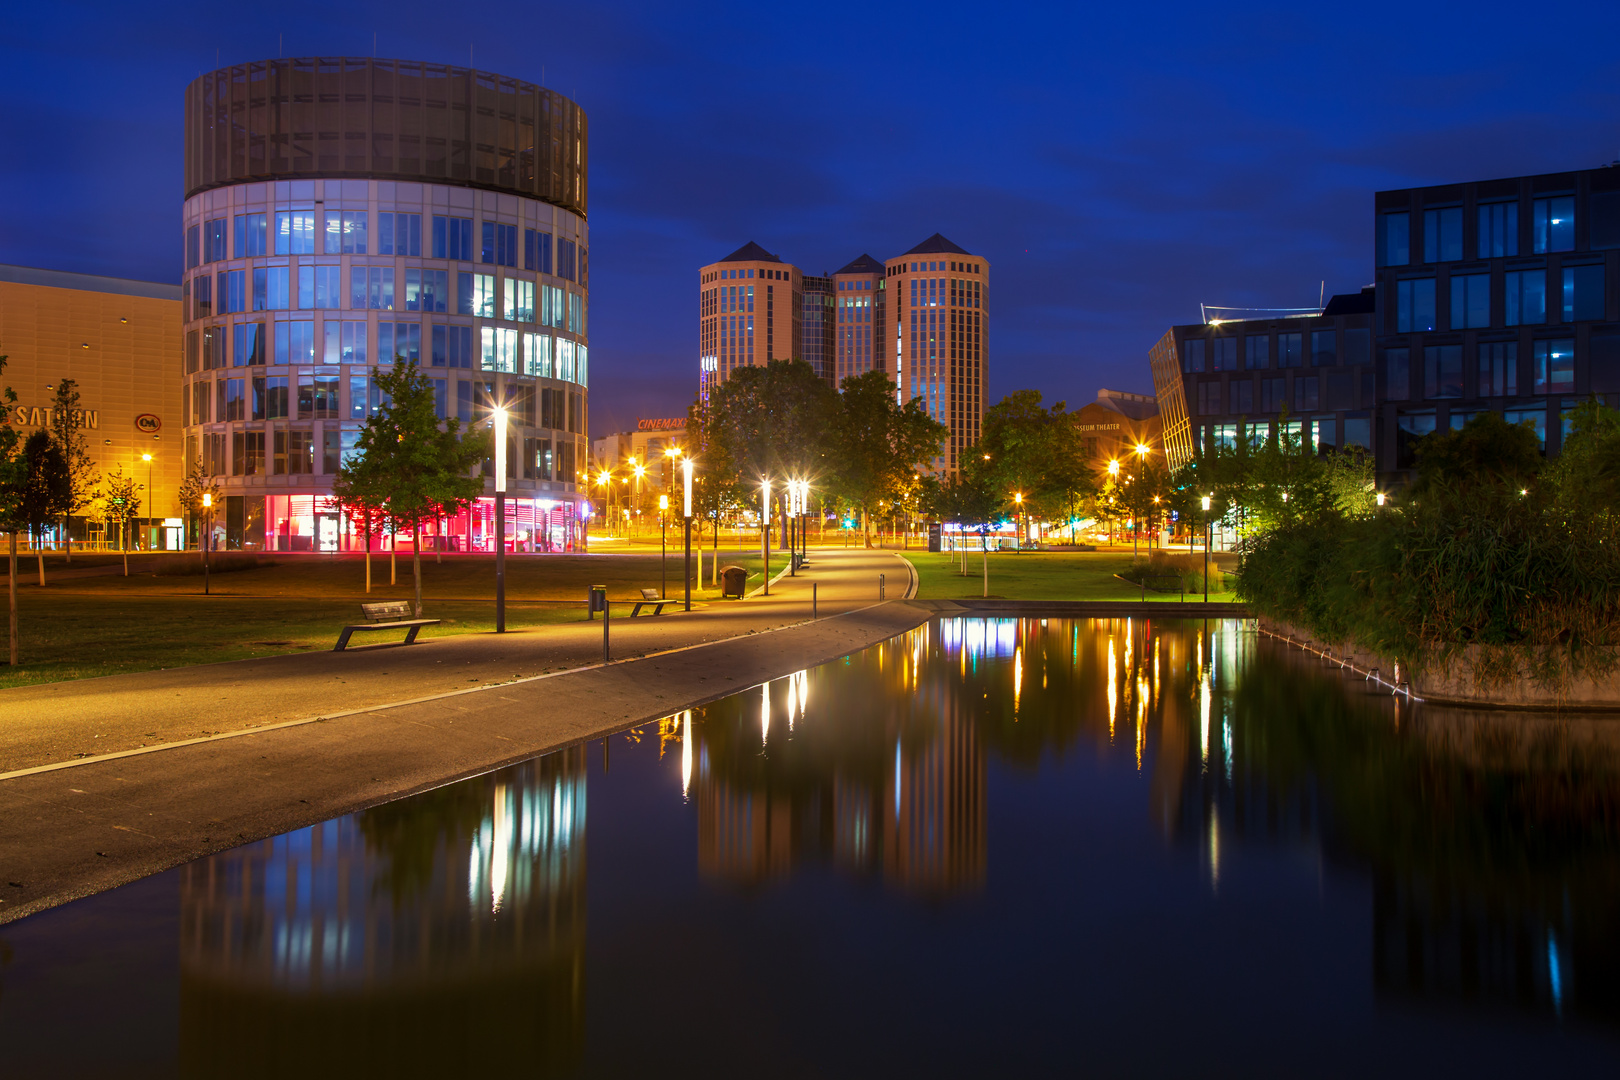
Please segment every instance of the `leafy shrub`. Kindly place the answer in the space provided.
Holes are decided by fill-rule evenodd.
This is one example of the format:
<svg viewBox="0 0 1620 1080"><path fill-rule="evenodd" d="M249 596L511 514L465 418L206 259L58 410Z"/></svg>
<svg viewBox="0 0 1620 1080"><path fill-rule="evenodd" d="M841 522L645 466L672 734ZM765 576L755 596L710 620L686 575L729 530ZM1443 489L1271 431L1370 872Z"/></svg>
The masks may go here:
<svg viewBox="0 0 1620 1080"><path fill-rule="evenodd" d="M156 576L200 576L205 572L201 553L178 553L153 556L147 564ZM238 552L211 552L209 558L208 569L210 573L226 573L254 569L258 567L274 565L273 560L264 559L252 553Z"/></svg>

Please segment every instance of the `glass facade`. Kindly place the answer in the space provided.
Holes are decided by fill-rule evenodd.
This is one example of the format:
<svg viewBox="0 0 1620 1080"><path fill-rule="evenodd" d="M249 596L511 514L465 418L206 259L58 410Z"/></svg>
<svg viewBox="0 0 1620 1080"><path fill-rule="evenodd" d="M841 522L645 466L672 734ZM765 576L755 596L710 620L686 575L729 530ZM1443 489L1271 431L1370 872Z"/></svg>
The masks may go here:
<svg viewBox="0 0 1620 1080"><path fill-rule="evenodd" d="M354 169L335 168L332 175L206 185L186 198L181 229L187 247L196 236L196 257L185 272L185 339L186 459L202 463L235 511L216 515L217 546L272 550L342 550L364 545L357 526L330 507L331 481L367 417L383 406L374 383L375 366L410 359L434 380L440 417L486 423L495 404L508 404L514 418L507 490L515 520L507 535L516 550L562 550L581 542L589 509L574 471L587 463L588 233L583 216L571 207L494 189L507 181L476 186L342 175ZM448 550L488 550L492 501L442 523L421 541ZM375 81L382 61L342 69ZM187 138L188 181L199 149ZM565 265L548 257L554 249L571 253ZM208 176L229 175L228 161ZM256 69L287 69L288 60Z"/></svg>

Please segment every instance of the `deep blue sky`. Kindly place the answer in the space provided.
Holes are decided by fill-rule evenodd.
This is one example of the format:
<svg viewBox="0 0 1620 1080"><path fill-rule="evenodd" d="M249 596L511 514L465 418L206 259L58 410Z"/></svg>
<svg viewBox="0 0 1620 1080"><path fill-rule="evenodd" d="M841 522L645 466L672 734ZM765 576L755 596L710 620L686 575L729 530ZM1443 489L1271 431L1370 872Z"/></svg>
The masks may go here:
<svg viewBox="0 0 1620 1080"><path fill-rule="evenodd" d="M1197 320L1199 303L1294 307L1370 281L1370 193L1381 188L1594 166L1620 157L1620 4L1125 5L910 4L861 8L727 3L456 6L440 2L249 6L164 3L11 5L0 45L1 262L157 280L177 278L182 87L205 69L272 55L334 54L380 55L466 64L543 82L581 102L592 120L592 430L600 434L647 416L684 412L696 380L695 269L752 239L812 272L834 269L862 252L884 259L939 231L992 263L991 398L1028 386L1081 405L1100 387L1151 391L1145 352L1169 324Z"/></svg>

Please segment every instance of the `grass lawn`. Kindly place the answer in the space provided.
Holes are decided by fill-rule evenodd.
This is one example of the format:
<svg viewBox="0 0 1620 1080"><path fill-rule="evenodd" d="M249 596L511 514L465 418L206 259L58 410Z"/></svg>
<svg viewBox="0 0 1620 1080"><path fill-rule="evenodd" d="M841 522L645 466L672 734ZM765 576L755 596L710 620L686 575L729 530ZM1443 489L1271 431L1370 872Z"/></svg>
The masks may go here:
<svg viewBox="0 0 1620 1080"><path fill-rule="evenodd" d="M1130 568L1133 556L1128 552L1029 552L990 552L989 557L989 596L998 598L1038 600L1141 600L1143 590L1114 576ZM919 597L929 599L975 598L983 594L983 573L980 553L969 552L967 556L968 576L959 576L957 557L947 553L912 552L903 552L917 568L920 579ZM1150 589L1145 596L1150 601L1179 601L1181 593L1157 593ZM1210 593L1210 601L1233 601L1237 599L1232 592ZM1186 598L1202 600L1202 592Z"/></svg>
<svg viewBox="0 0 1620 1080"><path fill-rule="evenodd" d="M54 577L64 567L59 558L47 557L47 588L38 588L33 558L19 559L19 616L22 665L13 671L0 660L0 687L66 680L333 647L341 625L361 619L360 602L414 598L410 559L399 559L395 584L389 585L389 559L372 555L373 590L368 597L365 589L362 557L284 556L275 565L211 575L211 596L202 596L203 577L140 574L141 558L131 556L131 576ZM509 556L507 562L507 625L512 628L584 620L583 601L591 584L607 585L610 599L639 598L639 589L661 587L659 556L640 553L621 556ZM425 616L446 620L421 632L423 637L493 631L494 557L448 555L440 565L427 555L422 562ZM750 589L761 582L760 559L722 550L721 565L741 565L750 571ZM672 553L668 560L670 595L681 596L681 559ZM718 601L717 589L694 589L694 600ZM99 561L121 561L74 557L73 569Z"/></svg>

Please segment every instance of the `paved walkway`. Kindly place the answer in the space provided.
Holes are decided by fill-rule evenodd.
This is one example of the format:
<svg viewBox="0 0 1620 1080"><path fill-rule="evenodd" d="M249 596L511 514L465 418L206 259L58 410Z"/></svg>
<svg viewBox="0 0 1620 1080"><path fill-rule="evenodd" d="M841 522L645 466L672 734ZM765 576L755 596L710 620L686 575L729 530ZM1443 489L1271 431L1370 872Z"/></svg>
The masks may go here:
<svg viewBox="0 0 1620 1080"><path fill-rule="evenodd" d="M359 710L599 663L603 657L601 621L544 626L500 635L481 633L430 639L407 648L369 647L333 652L297 654L0 690L0 776L19 770ZM822 617L877 603L879 574L887 575L890 600L908 594L909 566L893 552L815 548L811 567L772 586L772 596L712 603L704 609L633 620L616 616L609 629L614 660L751 634L809 620L814 585Z"/></svg>

